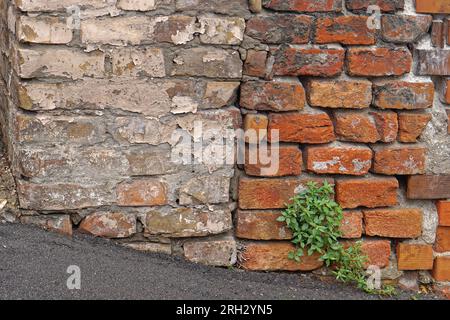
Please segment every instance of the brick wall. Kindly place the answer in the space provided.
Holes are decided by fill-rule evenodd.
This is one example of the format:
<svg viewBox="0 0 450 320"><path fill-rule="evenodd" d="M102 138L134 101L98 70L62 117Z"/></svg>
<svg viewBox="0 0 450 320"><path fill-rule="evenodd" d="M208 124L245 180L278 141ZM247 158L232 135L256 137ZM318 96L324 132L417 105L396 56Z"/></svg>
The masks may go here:
<svg viewBox="0 0 450 320"><path fill-rule="evenodd" d="M322 266L315 256L296 263L288 260L290 232L275 220L289 199L308 181L335 183L336 200L346 211L342 228L346 242L361 238L371 264L383 267L383 277L403 283L410 278L427 282L431 275L443 285L450 280L450 225L448 221L450 192L450 80L449 2L444 0L339 0L323 1L301 0L116 0L62 1L0 0L1 127L16 180L21 210L20 220L71 235L73 229L117 240L135 249L183 255L191 261L220 266L237 265L250 270L316 270ZM214 139L198 141L195 124L201 122L203 128L215 131L218 138L235 129L260 129L257 140L247 140L247 150L257 141L277 142L274 133L278 130L280 144L270 150L279 154L279 169L268 173L262 161L207 163L208 154L220 145ZM173 161L173 155L184 150L174 131L200 145L200 155L193 150L190 163ZM378 5L382 14L380 20L366 12L370 5Z"/></svg>

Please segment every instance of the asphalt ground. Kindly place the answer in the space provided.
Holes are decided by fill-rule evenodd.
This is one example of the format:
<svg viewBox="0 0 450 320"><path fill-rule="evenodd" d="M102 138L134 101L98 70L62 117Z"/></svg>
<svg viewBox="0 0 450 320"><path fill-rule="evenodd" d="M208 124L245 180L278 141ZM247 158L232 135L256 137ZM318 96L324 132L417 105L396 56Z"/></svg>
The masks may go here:
<svg viewBox="0 0 450 320"><path fill-rule="evenodd" d="M309 273L277 273L249 272L237 269L217 268L194 264L177 257L139 252L117 245L113 241L77 234L70 238L57 234L47 232L36 227L16 224L0 224L0 299L80 299L197 300L234 299L257 300L345 300L365 300L380 299L380 297L368 295L350 286L332 281L324 281ZM69 289L66 282L76 286L77 282L72 282L74 273L67 272L72 265L71 272L80 271L80 289ZM419 297L412 292L402 292L393 299L409 299ZM422 299L438 299L435 295L418 296Z"/></svg>

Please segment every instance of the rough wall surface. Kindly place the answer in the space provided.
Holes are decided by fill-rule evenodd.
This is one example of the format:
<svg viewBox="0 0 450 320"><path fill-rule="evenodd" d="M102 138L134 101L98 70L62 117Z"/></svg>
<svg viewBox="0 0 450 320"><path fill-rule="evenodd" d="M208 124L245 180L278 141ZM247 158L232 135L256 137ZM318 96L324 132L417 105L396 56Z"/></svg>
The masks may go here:
<svg viewBox="0 0 450 320"><path fill-rule="evenodd" d="M322 266L315 256L298 263L287 260L291 234L276 219L286 203L308 180L334 182L337 202L346 210L342 228L347 242L362 238L371 264L381 267L386 279L430 281L430 273L442 285L450 280L450 148L450 80L450 45L449 2L445 0L334 0L324 1L302 0L77 0L0 0L0 123L19 193L20 220L71 235L73 228L98 236L114 238L135 249L180 254L192 261L220 266L238 265L249 270L316 270ZM219 151L231 130L260 130L255 141L278 141L279 169L267 172L265 161L206 161ZM184 152L186 136L192 146L185 161L174 161L173 155ZM216 139L199 139L197 122L206 131L213 132ZM374 4L383 13L379 18L366 12ZM221 154L224 159L236 151L232 148ZM254 140L249 139L247 147L252 148Z"/></svg>

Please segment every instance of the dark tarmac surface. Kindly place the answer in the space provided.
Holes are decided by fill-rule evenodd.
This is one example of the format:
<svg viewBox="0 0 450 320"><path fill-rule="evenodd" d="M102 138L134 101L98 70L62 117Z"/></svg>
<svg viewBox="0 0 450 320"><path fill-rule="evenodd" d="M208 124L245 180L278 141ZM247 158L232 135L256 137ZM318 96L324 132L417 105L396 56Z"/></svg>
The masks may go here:
<svg viewBox="0 0 450 320"><path fill-rule="evenodd" d="M142 253L116 245L111 241L75 234L72 239L44 231L35 227L15 224L1 224L0 229L0 299L184 299L200 300L219 299L281 300L303 299L310 300L333 299L380 299L376 296L369 296L351 287L334 282L324 282L310 274L288 273L268 273L246 272L235 269L223 269L196 265L177 258L163 255ZM67 268L72 265L79 266L81 271L81 290L69 290L66 285L68 277ZM413 294L409 292L403 292L394 299L410 299ZM419 297L425 299L436 299L433 295Z"/></svg>

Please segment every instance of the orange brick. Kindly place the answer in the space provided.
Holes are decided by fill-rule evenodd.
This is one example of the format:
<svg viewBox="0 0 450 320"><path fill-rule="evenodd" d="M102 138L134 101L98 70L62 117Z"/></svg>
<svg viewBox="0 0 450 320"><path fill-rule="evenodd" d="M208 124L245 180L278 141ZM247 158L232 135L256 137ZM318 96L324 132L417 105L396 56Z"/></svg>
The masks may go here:
<svg viewBox="0 0 450 320"><path fill-rule="evenodd" d="M311 143L311 144L331 142L335 140L333 124L327 113L312 114L290 113L285 113L281 114L269 114L269 140L272 141L272 130L279 130L279 138L281 142Z"/></svg>
<svg viewBox="0 0 450 320"><path fill-rule="evenodd" d="M396 178L366 178L364 179L339 179L336 183L336 198L338 203L344 208L356 208L360 206L371 208L396 205L398 203L397 196L397 191L399 184Z"/></svg>
<svg viewBox="0 0 450 320"><path fill-rule="evenodd" d="M281 211L260 211L256 210L252 211L248 211L238 210L236 214L236 235L238 238L255 240L287 240L292 239L292 233L284 222L278 222L277 218L281 216Z"/></svg>
<svg viewBox="0 0 450 320"><path fill-rule="evenodd" d="M436 234L435 251L440 252L445 252L450 251L450 227L438 227L437 230Z"/></svg>
<svg viewBox="0 0 450 320"><path fill-rule="evenodd" d="M396 238L414 238L419 237L422 233L422 227L423 213L421 209L408 209L381 209L366 211L364 211L365 233L370 236L376 236Z"/></svg>
<svg viewBox="0 0 450 320"><path fill-rule="evenodd" d="M261 114L247 114L244 121L245 139L246 143L257 143L264 140L267 136L268 124L268 116Z"/></svg>
<svg viewBox="0 0 450 320"><path fill-rule="evenodd" d="M285 176L296 176L301 174L302 170L302 153L298 147L294 146L281 146L277 148L273 147L269 147L267 152L264 152L263 156L264 162L261 159L259 152L262 151L255 146L249 146L247 150L245 157L246 158L245 169L246 174L252 176L278 177ZM265 163L270 159L271 159L268 164Z"/></svg>
<svg viewBox="0 0 450 320"><path fill-rule="evenodd" d="M295 195L298 188L306 186L308 181L313 181L319 183L327 181L331 184L335 183L332 179L305 178L301 179L297 178L275 179L260 179L244 177L240 179L239 186L239 207L242 209L281 209L286 207L292 197Z"/></svg>
<svg viewBox="0 0 450 320"><path fill-rule="evenodd" d="M350 10L366 10L369 6L374 5L376 5L381 8L379 9L384 12L389 12L398 10L404 8L404 0L346 0L346 7Z"/></svg>
<svg viewBox="0 0 450 320"><path fill-rule="evenodd" d="M308 76L329 77L336 76L342 73L344 66L345 51L341 49L296 48L295 48L286 47L284 48L274 49L272 53L274 57L273 74L277 76Z"/></svg>
<svg viewBox="0 0 450 320"><path fill-rule="evenodd" d="M412 143L417 142L418 137L422 134L425 128L431 119L432 118L431 114L420 114L400 113L399 118L399 141L406 143Z"/></svg>
<svg viewBox="0 0 450 320"><path fill-rule="evenodd" d="M301 83L279 82L250 81L242 83L241 92L240 105L247 109L269 111L294 111L303 109L305 104L305 91Z"/></svg>
<svg viewBox="0 0 450 320"><path fill-rule="evenodd" d="M325 1L309 0L271 0L267 1L264 1L264 7L270 9L278 11L284 11L307 12L337 12L342 10L342 4L341 0L329 0Z"/></svg>
<svg viewBox="0 0 450 320"><path fill-rule="evenodd" d="M437 257L435 260L433 269L432 274L435 280L438 281L450 281L450 259L449 255L444 257Z"/></svg>
<svg viewBox="0 0 450 320"><path fill-rule="evenodd" d="M387 240L383 240L365 239L362 243L361 249L363 254L367 256L368 260L365 264L365 268L366 268L372 265L377 266L381 268L387 267L389 264L391 252L391 242ZM343 244L345 248L353 244L356 241L344 241Z"/></svg>
<svg viewBox="0 0 450 320"><path fill-rule="evenodd" d="M399 76L410 72L412 65L412 56L408 49L402 48L377 48L373 49L357 48L351 48L348 52L348 70L350 75L357 76L370 76L374 77L379 76Z"/></svg>
<svg viewBox="0 0 450 320"><path fill-rule="evenodd" d="M431 245L409 244L404 243L400 243L397 247L397 251L398 267L399 270L429 270L433 269L433 250Z"/></svg>
<svg viewBox="0 0 450 320"><path fill-rule="evenodd" d="M347 45L369 45L375 43L374 29L369 29L368 24L368 17L362 16L341 16L337 17L322 17L318 18L316 27L315 42L320 44L329 43L339 43Z"/></svg>
<svg viewBox="0 0 450 320"><path fill-rule="evenodd" d="M384 81L374 85L374 105L379 108L384 109L393 109L406 110L425 109L433 106L434 92L434 84L431 82L424 82L420 83L401 81Z"/></svg>
<svg viewBox="0 0 450 320"><path fill-rule="evenodd" d="M165 184L153 179L149 179L145 180L140 180L129 182L125 182L118 185L117 190L117 201L119 206L156 206L163 205L167 204L167 192Z"/></svg>
<svg viewBox="0 0 450 320"><path fill-rule="evenodd" d="M372 163L372 152L370 148L364 147L340 147L328 146L320 147L314 146L316 147L307 147L306 149L307 169L312 172L319 174L332 174L359 175L364 175L368 173Z"/></svg>
<svg viewBox="0 0 450 320"><path fill-rule="evenodd" d="M319 268L324 264L319 260L320 255L316 254L309 256L305 253L300 263L293 260L288 259L288 253L297 249L289 242L257 242L245 244L244 249L240 256L240 265L245 269L250 270L273 271L277 270L294 271L311 271Z"/></svg>
<svg viewBox="0 0 450 320"><path fill-rule="evenodd" d="M362 221L362 212L358 211L347 211L343 213L343 219L341 223L340 230L342 234L341 238L348 239L353 239L360 238L362 235L363 224Z"/></svg>
<svg viewBox="0 0 450 320"><path fill-rule="evenodd" d="M135 215L118 212L96 212L86 217L81 223L79 227L80 231L101 237L114 238L126 238L136 233L136 219Z"/></svg>
<svg viewBox="0 0 450 320"><path fill-rule="evenodd" d="M449 14L450 12L450 2L447 0L416 0L416 11L419 13L434 13Z"/></svg>
<svg viewBox="0 0 450 320"><path fill-rule="evenodd" d="M442 226L450 226L450 201L446 201L442 200L437 202L437 209L439 217L439 225Z"/></svg>
<svg viewBox="0 0 450 320"><path fill-rule="evenodd" d="M369 107L372 101L372 82L365 80L352 81L334 80L313 80L308 83L309 104L314 107L335 108L363 109Z"/></svg>
<svg viewBox="0 0 450 320"><path fill-rule="evenodd" d="M380 140L380 135L375 121L373 117L369 115L364 113L350 112L335 112L335 127L336 134L339 140L344 141L357 142L370 143L374 143Z"/></svg>
<svg viewBox="0 0 450 320"><path fill-rule="evenodd" d="M373 117L380 139L380 141L388 143L389 142L394 142L397 138L399 126L398 125L398 117L396 112L386 111L379 111L377 112L370 112L369 114Z"/></svg>
<svg viewBox="0 0 450 320"><path fill-rule="evenodd" d="M425 172L426 149L417 147L387 147L382 146L374 148L374 159L373 172L388 175L410 175L421 174Z"/></svg>

